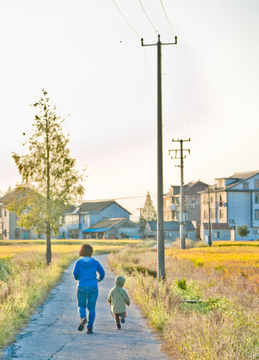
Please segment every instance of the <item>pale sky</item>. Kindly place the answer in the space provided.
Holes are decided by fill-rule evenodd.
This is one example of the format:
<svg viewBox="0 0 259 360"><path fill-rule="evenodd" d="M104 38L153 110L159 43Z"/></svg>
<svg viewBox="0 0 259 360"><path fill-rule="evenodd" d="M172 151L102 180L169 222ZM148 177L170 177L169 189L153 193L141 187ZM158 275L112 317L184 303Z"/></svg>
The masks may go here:
<svg viewBox="0 0 259 360"><path fill-rule="evenodd" d="M154 27L150 24L138 0L114 0L137 34L132 30L111 0L0 0L0 41L1 47L0 72L1 126L0 189L6 191L9 185L13 188L21 179L11 157L11 151L22 153L23 132L29 135L32 123L32 111L30 106L44 87L49 93L50 97L62 116L68 115L64 132L71 134L71 155L77 157L78 170L88 164L90 176L85 195L86 200L121 198L146 195L147 190L153 195L157 193L156 161L156 47L142 48L140 38L144 37L144 43L156 43L159 32L162 42L174 42L174 35L165 17L160 0L140 0ZM171 142L172 138L192 139L184 145L192 150L185 160L185 183L197 179L211 183L218 177L226 177L238 172L259 169L258 157L259 109L259 54L258 47L259 25L259 0L162 0L165 10L178 41L179 75L178 71L176 46L163 46L163 120L165 128L164 137L164 192L168 191L170 184L180 184L178 162L171 160L168 151L180 145ZM146 198L117 201L133 214L132 219L136 220ZM185 116L186 130L182 118L181 97ZM156 196L152 198L156 208Z"/></svg>

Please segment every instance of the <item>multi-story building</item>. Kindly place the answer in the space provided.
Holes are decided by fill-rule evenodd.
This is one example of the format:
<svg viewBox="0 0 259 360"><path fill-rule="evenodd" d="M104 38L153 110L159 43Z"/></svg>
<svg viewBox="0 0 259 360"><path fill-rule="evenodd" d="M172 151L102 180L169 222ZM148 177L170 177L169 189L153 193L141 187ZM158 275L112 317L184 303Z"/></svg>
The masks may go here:
<svg viewBox="0 0 259 360"><path fill-rule="evenodd" d="M247 225L250 231L247 239L251 240L255 240L259 238L259 170L246 172L238 173L226 178L217 178L215 179L217 183L206 191L201 191L201 238L205 240L209 233L209 207L210 209L210 215L212 240L222 239L223 240L239 240L243 239L237 234L237 227L240 226Z"/></svg>
<svg viewBox="0 0 259 360"><path fill-rule="evenodd" d="M199 180L194 182L193 181L185 185L184 186L184 196L185 194L184 200L185 204L184 215L184 220L191 221L199 225L201 220L200 215L200 192L207 189L208 185ZM171 185L168 193L164 195L164 221L180 221L180 186Z"/></svg>

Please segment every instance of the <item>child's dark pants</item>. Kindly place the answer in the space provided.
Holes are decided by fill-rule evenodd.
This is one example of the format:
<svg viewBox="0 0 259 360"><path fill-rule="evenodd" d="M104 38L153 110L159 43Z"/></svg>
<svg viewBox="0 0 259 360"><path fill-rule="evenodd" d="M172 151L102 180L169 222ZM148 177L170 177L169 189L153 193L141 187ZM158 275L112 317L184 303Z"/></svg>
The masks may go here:
<svg viewBox="0 0 259 360"><path fill-rule="evenodd" d="M121 324L120 317L120 313L116 313L118 314L114 314L116 326L119 326L120 328ZM126 317L126 313L123 313L124 317Z"/></svg>

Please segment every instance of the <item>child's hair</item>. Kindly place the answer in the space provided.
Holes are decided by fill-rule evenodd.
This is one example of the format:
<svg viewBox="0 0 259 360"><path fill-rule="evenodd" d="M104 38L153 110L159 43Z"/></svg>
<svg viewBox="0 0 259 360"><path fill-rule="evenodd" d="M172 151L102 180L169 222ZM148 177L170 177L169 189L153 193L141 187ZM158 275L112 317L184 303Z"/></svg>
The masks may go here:
<svg viewBox="0 0 259 360"><path fill-rule="evenodd" d="M79 255L82 256L87 257L91 257L93 253L93 247L91 245L87 244L83 244L79 252Z"/></svg>

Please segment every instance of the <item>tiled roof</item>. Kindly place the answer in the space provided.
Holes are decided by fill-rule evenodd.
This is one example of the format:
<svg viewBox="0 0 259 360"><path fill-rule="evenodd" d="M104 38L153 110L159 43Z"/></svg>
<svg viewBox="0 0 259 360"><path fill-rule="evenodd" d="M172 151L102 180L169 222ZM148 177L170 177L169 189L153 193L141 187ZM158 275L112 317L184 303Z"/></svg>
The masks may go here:
<svg viewBox="0 0 259 360"><path fill-rule="evenodd" d="M175 231L179 231L179 222L177 221L165 221L164 224L164 231L170 231L168 230ZM190 231L194 231L196 229L191 221L186 221L186 230ZM150 221L148 222L152 231L156 231L157 229L157 221Z"/></svg>
<svg viewBox="0 0 259 360"><path fill-rule="evenodd" d="M114 203L122 208L122 206L121 206L113 200L109 200L111 201L95 201L83 202L81 205L77 206L72 206L67 210L67 214L77 213L92 212L99 212L103 210ZM126 211L130 214L127 210L123 208Z"/></svg>
<svg viewBox="0 0 259 360"><path fill-rule="evenodd" d="M256 171L250 171L246 172L236 173L228 178L231 179L236 179L236 181L226 186L225 188L228 189L233 186L235 186L240 183L241 183L246 180L247 180L252 177L258 174L259 174L259 170L254 170Z"/></svg>
<svg viewBox="0 0 259 360"><path fill-rule="evenodd" d="M230 227L228 223L212 223L212 230L230 230ZM205 230L208 230L209 226L208 228L208 223L203 223L203 226Z"/></svg>
<svg viewBox="0 0 259 360"><path fill-rule="evenodd" d="M224 187L218 188L217 185L210 186L210 188L213 192L215 191L220 192L218 191L223 191L231 189L231 188L240 184L252 177L258 174L259 174L259 170L254 170L256 171L251 171L236 173L229 177L224 177L214 179L217 180L225 179L223 180L231 179L234 181ZM200 193L204 193L206 191L202 190L204 191L200 191Z"/></svg>
<svg viewBox="0 0 259 360"><path fill-rule="evenodd" d="M103 219L91 227L90 228L90 229L107 228L112 228L120 223L125 221L128 226L124 226L127 227L134 227L138 228L138 225L129 220L125 217L123 218L115 218Z"/></svg>
<svg viewBox="0 0 259 360"><path fill-rule="evenodd" d="M207 184L198 180L193 182L193 181L189 183L184 185L184 193L187 195L199 195L199 192L202 191L206 190L208 186ZM171 188L173 188L173 194L175 195L179 195L180 197L180 186L175 186L171 185Z"/></svg>
<svg viewBox="0 0 259 360"><path fill-rule="evenodd" d="M184 190L186 195L199 195L198 192L201 191L202 191L208 188L208 184L204 183L200 181L195 181L197 182L192 182L187 184L184 186Z"/></svg>
<svg viewBox="0 0 259 360"><path fill-rule="evenodd" d="M15 199L17 202L19 199L20 198L26 196L29 194L35 195L35 192L29 188L21 187L19 187L1 197L0 199L0 203L5 204L6 204Z"/></svg>

